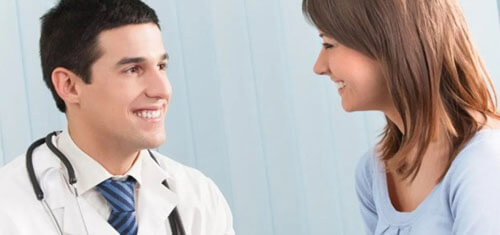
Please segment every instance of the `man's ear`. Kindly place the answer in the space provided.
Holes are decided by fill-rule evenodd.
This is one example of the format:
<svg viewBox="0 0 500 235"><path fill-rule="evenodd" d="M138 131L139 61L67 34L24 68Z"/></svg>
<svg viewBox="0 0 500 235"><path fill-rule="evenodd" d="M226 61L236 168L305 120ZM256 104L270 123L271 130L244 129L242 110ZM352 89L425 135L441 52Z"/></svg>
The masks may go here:
<svg viewBox="0 0 500 235"><path fill-rule="evenodd" d="M71 71L62 67L58 67L53 70L51 78L52 78L52 82L57 93L65 102L67 104L78 104L80 101L80 96L82 91L81 87L84 83L82 79Z"/></svg>

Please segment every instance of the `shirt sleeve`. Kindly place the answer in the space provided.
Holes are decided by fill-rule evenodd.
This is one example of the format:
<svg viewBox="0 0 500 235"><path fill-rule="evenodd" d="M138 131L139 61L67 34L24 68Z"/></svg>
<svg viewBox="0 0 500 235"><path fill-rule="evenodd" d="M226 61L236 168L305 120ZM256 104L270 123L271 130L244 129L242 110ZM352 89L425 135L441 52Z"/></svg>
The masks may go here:
<svg viewBox="0 0 500 235"><path fill-rule="evenodd" d="M373 160L373 152L369 151L363 156L358 164L356 172L356 190L357 196L359 203L361 212L365 225L365 229L367 234L374 234L376 227L378 217L375 205L373 198L373 167L374 169Z"/></svg>
<svg viewBox="0 0 500 235"><path fill-rule="evenodd" d="M450 209L454 220L452 234L456 235L495 234L500 234L500 147L490 146L480 146L480 148L474 148L478 151L470 151L454 161L458 164L452 165L450 177L449 196Z"/></svg>

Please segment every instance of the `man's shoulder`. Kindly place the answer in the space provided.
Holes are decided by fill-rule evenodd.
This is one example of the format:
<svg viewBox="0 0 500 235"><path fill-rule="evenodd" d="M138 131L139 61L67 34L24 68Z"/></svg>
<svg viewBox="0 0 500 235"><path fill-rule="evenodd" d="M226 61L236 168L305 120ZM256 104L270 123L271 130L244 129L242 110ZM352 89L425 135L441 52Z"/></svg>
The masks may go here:
<svg viewBox="0 0 500 235"><path fill-rule="evenodd" d="M179 197L179 208L181 214L201 213L200 219L206 220L205 224L209 227L218 229L213 231L218 234L235 234L232 225L232 214L228 204L224 196L217 185L210 178L200 171L192 167L185 165L157 152L153 152L162 168L166 171L173 181L174 185L174 191Z"/></svg>
<svg viewBox="0 0 500 235"><path fill-rule="evenodd" d="M2 207L1 205L6 205L11 206L14 204L22 203L26 203L26 200L34 201L36 198L32 187L31 186L30 182L26 168L26 160L25 155L20 155L5 165L0 168L0 197L3 200L0 200L0 207Z"/></svg>
<svg viewBox="0 0 500 235"><path fill-rule="evenodd" d="M6 164L4 166L0 167L0 186L4 185L5 184L13 182L13 178L14 179L24 176L28 176L26 169L26 160L25 155L19 155Z"/></svg>
<svg viewBox="0 0 500 235"><path fill-rule="evenodd" d="M218 187L212 179L207 176L199 170L189 166L183 164L167 156L154 151L153 152L154 156L158 159L159 163L161 166L173 180L181 184L185 190L192 190L201 194L205 194L205 196L220 196L220 191Z"/></svg>
<svg viewBox="0 0 500 235"><path fill-rule="evenodd" d="M158 161L160 165L165 170L170 173L173 174L184 174L197 178L202 178L206 177L202 172L190 166L188 166L175 160L168 156L160 153L156 151L152 151L153 154Z"/></svg>
<svg viewBox="0 0 500 235"><path fill-rule="evenodd" d="M21 195L28 195L31 197L35 198L35 196L31 182L29 178L27 167L27 159L25 154L21 154L0 168L0 198L4 199L13 195L14 200ZM33 151L32 163L33 161L34 172L38 181L41 174L42 174L47 167L57 164L58 158L52 155L46 145L42 145ZM6 200L0 200L1 202Z"/></svg>
<svg viewBox="0 0 500 235"><path fill-rule="evenodd" d="M214 184L212 180L199 170L192 167L179 162L167 156L155 151L153 151L154 156L156 157L160 165L167 173L169 175L177 180L180 180L186 182L190 182L197 185L208 184Z"/></svg>

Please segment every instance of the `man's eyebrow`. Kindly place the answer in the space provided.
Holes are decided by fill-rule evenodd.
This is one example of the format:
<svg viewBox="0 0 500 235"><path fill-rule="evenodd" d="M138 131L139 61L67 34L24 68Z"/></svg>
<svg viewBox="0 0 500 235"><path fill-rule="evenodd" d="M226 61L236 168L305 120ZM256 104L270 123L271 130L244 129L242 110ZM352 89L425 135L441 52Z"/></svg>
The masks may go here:
<svg viewBox="0 0 500 235"><path fill-rule="evenodd" d="M162 55L160 59L161 60L168 60L169 58L169 57L168 53L166 53Z"/></svg>
<svg viewBox="0 0 500 235"><path fill-rule="evenodd" d="M146 59L143 57L124 57L126 58L122 58L116 65L117 66L125 65L126 64L137 63L141 63L145 61Z"/></svg>
<svg viewBox="0 0 500 235"><path fill-rule="evenodd" d="M117 66L118 66L135 63L141 63L147 60L146 59L145 57L125 57L118 61L116 65ZM161 57L160 55L160 60L168 60L169 58L169 57L168 53L164 53Z"/></svg>

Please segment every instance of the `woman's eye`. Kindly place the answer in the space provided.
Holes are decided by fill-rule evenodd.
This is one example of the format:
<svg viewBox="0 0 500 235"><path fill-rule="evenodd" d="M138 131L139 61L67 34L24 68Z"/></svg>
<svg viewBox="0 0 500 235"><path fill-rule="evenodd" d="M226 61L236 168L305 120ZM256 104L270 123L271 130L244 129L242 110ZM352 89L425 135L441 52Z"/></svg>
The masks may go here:
<svg viewBox="0 0 500 235"><path fill-rule="evenodd" d="M323 47L326 49L329 49L334 47L334 45L332 44L327 43L323 43Z"/></svg>

